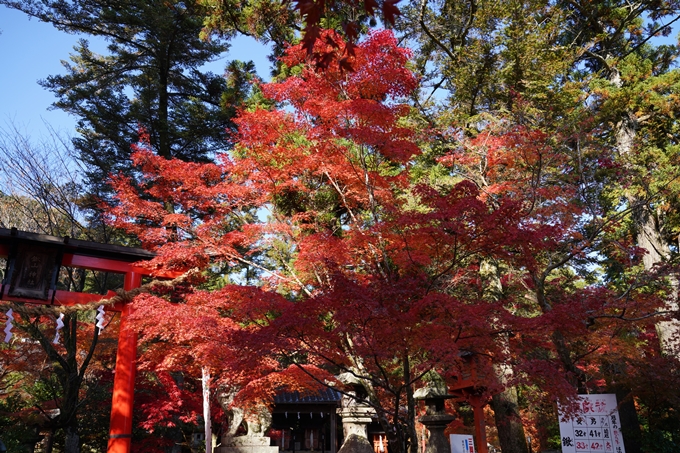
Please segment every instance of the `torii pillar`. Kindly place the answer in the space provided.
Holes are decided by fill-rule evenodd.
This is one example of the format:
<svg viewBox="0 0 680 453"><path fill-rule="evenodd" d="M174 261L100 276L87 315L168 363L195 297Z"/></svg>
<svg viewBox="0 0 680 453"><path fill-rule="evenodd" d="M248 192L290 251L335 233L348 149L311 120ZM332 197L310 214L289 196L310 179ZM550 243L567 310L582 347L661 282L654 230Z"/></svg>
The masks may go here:
<svg viewBox="0 0 680 453"><path fill-rule="evenodd" d="M131 312L130 304L125 304L120 311L121 317L114 378L108 447L107 453L129 453L131 449L134 387L136 371L137 335L128 325L128 319ZM124 290L128 291L140 287L142 274L135 272L127 272L124 278Z"/></svg>

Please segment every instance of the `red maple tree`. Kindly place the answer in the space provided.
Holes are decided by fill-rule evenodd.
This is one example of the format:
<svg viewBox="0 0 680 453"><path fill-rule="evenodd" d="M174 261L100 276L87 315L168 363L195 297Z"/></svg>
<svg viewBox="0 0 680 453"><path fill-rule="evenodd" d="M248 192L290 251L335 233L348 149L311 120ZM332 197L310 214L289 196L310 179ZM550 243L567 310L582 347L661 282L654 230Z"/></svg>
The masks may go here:
<svg viewBox="0 0 680 453"><path fill-rule="evenodd" d="M260 87L276 107L257 107L240 113L235 150L209 165L162 159L139 144L133 157L142 177L138 186L122 176L114 178L119 203L109 210L112 223L139 237L158 256L147 265L162 269L200 270L180 289L136 299L136 321L146 345L144 361L165 372L178 367L192 374L204 366L223 370L217 385L243 389L244 395L265 399L284 386L307 389L344 371L361 380L395 451L417 449L413 392L434 370L451 384L467 373L471 356L478 365L480 391L490 394L500 388L493 366L512 365L516 377L564 398L591 381L597 363L587 351L624 347L613 332L653 312L663 299L643 285L631 287L622 299L621 289L590 283L568 268L576 259L592 252L608 229L603 224L591 236L583 232L584 207L579 204L568 161L542 132L521 127L485 133L441 159L459 174L483 162L485 184L465 176L446 186L436 186L410 171L420 158L419 144L427 140L406 100L418 87L418 81L407 68L409 55L388 31L374 32L349 55L342 52L342 38L327 30L315 42L315 49L335 62L322 71L309 60L304 44L290 47L282 60L289 75L285 80ZM209 274L239 264L259 274L259 286L210 283ZM491 297L483 267L492 262L501 292Z"/></svg>

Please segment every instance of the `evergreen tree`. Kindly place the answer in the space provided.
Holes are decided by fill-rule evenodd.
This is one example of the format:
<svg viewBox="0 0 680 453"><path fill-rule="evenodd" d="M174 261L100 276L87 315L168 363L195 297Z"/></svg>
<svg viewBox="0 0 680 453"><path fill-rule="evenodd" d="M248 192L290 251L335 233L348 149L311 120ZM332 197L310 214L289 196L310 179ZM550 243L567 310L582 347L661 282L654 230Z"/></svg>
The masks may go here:
<svg viewBox="0 0 680 453"><path fill-rule="evenodd" d="M231 65L230 70L242 73L228 80L240 82L230 86L223 75L203 71L202 66L223 54L229 48L223 39L203 40L199 37L203 24L203 9L193 2L146 0L90 0L75 2L25 0L21 1L2 0L2 3L55 26L59 30L102 38L108 43L108 54L101 55L92 50L87 39L80 39L70 63L64 62L67 74L50 76L40 83L58 96L54 106L77 117L77 136L72 140L77 156L86 165L88 186L92 194L106 198L108 175L121 172L129 174L130 145L138 142L141 129L148 133L151 146L158 154L167 158L174 157L189 161L208 161L214 153L229 148L228 131L233 128L230 119L245 87L245 74L253 72L253 65Z"/></svg>

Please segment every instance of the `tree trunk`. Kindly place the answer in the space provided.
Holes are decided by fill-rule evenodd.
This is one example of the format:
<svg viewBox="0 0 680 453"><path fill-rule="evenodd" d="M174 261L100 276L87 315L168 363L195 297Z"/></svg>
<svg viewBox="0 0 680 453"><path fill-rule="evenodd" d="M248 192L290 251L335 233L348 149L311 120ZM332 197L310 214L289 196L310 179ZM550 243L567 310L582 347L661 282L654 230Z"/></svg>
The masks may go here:
<svg viewBox="0 0 680 453"><path fill-rule="evenodd" d="M663 228L662 219L654 213L649 205L645 200L634 194L628 194L628 201L633 210L633 220L636 231L636 244L647 252L643 257L643 263L646 270L652 270L654 266L668 260L670 256L670 246L664 239L662 234ZM638 123L637 117L632 113L626 112L616 126L616 143L619 154L623 157L631 157L637 133ZM680 321L675 319L656 323L656 328L662 352L667 355L680 359ZM677 291L679 284L677 275L672 275L668 278L672 289L671 294L666 301L665 311L675 311L679 310ZM622 82L618 73L615 69L609 79L617 86L622 88Z"/></svg>
<svg viewBox="0 0 680 453"><path fill-rule="evenodd" d="M80 441L78 432L77 428L72 426L68 426L65 430L66 434L65 439L65 446L64 453L80 453Z"/></svg>
<svg viewBox="0 0 680 453"><path fill-rule="evenodd" d="M493 396L491 404L494 411L494 417L499 439L500 446L503 453L528 453L528 450L523 426L519 412L518 401L518 395L516 387L510 387L501 393Z"/></svg>
<svg viewBox="0 0 680 453"><path fill-rule="evenodd" d="M662 239L659 233L659 226L655 224L646 204L643 199L631 194L627 199L633 210L633 221L637 231L636 238L637 245L647 251L643 258L645 270L651 270L655 264L662 261L664 248ZM627 453L642 453L640 442L641 432L635 407L631 394L618 387L615 392L619 406L619 413L625 449ZM619 154L624 157L628 157L632 154L637 132L638 122L636 116L630 112L625 112L616 126L616 144ZM610 79L619 89L623 85L617 70L613 70ZM664 341L659 334L662 351L664 348Z"/></svg>
<svg viewBox="0 0 680 453"><path fill-rule="evenodd" d="M643 453L641 442L642 434L637 414L631 392L626 388L617 385L614 390L617 399L621 432L623 436L623 440L626 453Z"/></svg>
<svg viewBox="0 0 680 453"><path fill-rule="evenodd" d="M634 199L630 202L636 202L642 206L635 207L633 216L637 232L636 237L637 245L647 251L643 258L645 270L652 270L654 266L667 260L670 256L670 248L661 235L661 229L660 220L655 217L649 207ZM676 319L657 322L656 328L662 352L669 356L680 358L680 321ZM665 310L670 311L678 311L679 307L677 294L678 286L678 278L674 274L668 277L671 288L671 295L666 299Z"/></svg>
<svg viewBox="0 0 680 453"><path fill-rule="evenodd" d="M405 391L406 390L408 414L405 439L406 437L407 444L407 453L418 453L418 439L415 422L416 412L416 406L413 391L413 387L411 383L410 363L407 351L404 351L403 365L404 369L404 381L406 385Z"/></svg>
<svg viewBox="0 0 680 453"><path fill-rule="evenodd" d="M493 396L491 404L494 411L494 417L501 449L505 453L528 453L524 428L520 417L518 403L518 393L516 387L507 387L513 375L513 368L505 363L494 367L496 376L505 389L502 393ZM480 266L480 274L484 283L484 297L496 301L502 296L503 289L497 265L485 259ZM503 337L504 349L509 353L509 344L508 339Z"/></svg>

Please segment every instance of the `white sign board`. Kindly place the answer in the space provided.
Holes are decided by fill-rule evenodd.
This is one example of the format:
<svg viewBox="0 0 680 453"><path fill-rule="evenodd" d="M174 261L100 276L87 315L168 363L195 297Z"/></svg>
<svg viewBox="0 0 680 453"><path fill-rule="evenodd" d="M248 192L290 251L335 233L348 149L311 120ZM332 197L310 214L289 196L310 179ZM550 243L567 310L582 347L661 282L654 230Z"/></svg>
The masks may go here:
<svg viewBox="0 0 680 453"><path fill-rule="evenodd" d="M562 453L625 453L622 435L620 429L620 422L615 394L596 394L594 395L579 395L579 410L574 418L562 420L562 409L558 411L560 418L560 432Z"/></svg>
<svg viewBox="0 0 680 453"><path fill-rule="evenodd" d="M450 434L449 437L450 439L451 453L475 453L474 445L473 440L473 436L471 435Z"/></svg>

